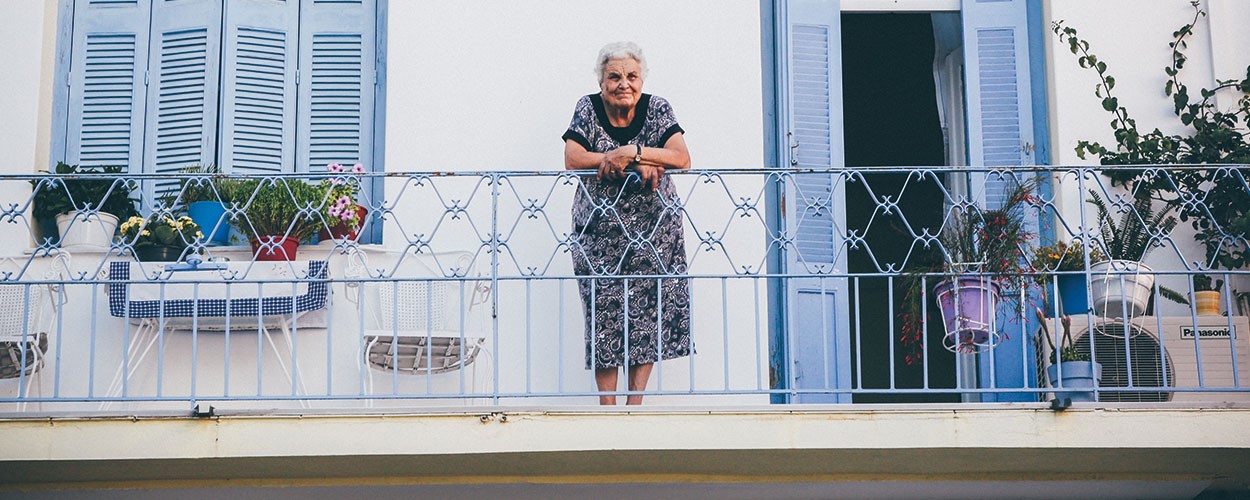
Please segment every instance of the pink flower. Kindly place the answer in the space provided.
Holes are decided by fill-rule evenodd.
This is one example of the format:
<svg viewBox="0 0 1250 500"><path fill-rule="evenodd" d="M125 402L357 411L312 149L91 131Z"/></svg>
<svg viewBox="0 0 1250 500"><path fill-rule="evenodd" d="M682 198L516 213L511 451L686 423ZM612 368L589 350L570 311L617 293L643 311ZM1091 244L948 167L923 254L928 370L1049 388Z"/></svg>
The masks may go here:
<svg viewBox="0 0 1250 500"><path fill-rule="evenodd" d="M333 217L341 217L340 213L344 211L340 205L331 205L328 209L328 214Z"/></svg>
<svg viewBox="0 0 1250 500"><path fill-rule="evenodd" d="M327 165L327 171L332 173L336 173L343 172L345 168L341 165L336 163L332 163Z"/></svg>
<svg viewBox="0 0 1250 500"><path fill-rule="evenodd" d="M352 167L351 171L354 173L365 173L365 169L361 163L357 163Z"/></svg>
<svg viewBox="0 0 1250 500"><path fill-rule="evenodd" d="M336 205L340 207L346 207L352 203L352 199L348 196L344 195L339 198L336 202Z"/></svg>

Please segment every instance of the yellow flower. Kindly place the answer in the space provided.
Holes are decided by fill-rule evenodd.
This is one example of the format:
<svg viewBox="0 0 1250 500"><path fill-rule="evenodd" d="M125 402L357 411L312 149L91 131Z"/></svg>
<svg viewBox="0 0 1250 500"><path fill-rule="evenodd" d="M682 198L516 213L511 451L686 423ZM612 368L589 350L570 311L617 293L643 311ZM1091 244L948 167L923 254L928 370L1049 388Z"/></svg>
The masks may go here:
<svg viewBox="0 0 1250 500"><path fill-rule="evenodd" d="M140 232L140 236L150 236L151 234L151 232L150 231L145 229L146 230L144 230Z"/></svg>

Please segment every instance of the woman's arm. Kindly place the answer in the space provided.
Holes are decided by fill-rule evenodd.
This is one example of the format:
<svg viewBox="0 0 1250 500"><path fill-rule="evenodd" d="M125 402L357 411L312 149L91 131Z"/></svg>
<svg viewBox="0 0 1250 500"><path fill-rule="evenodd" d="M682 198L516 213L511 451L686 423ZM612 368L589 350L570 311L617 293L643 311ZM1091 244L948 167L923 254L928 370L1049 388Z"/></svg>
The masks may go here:
<svg viewBox="0 0 1250 500"><path fill-rule="evenodd" d="M566 170L574 170L594 168L598 170L598 178L613 180L623 177L622 171L632 165L640 175L644 184L654 189L659 179L666 169L685 169L690 167L690 158L682 133L676 133L667 140L662 148L642 147L642 163L633 164L634 156L639 151L635 145L627 144L606 153L598 153L587 151L584 146L573 140L566 140L565 157Z"/></svg>
<svg viewBox="0 0 1250 500"><path fill-rule="evenodd" d="M690 156L682 133L676 133L668 138L663 147L659 148L642 147L642 164L657 166L667 169L688 169L690 165ZM631 160L634 152L630 152ZM625 146L630 149L634 146Z"/></svg>

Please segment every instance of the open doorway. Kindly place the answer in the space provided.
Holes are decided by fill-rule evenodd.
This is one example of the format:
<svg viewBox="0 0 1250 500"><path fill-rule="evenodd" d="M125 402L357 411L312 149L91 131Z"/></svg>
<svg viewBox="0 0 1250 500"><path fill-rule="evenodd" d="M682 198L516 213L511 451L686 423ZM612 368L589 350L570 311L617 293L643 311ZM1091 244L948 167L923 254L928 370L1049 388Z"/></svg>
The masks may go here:
<svg viewBox="0 0 1250 500"><path fill-rule="evenodd" d="M845 160L848 167L892 166L896 167L948 165L951 148L944 137L934 65L936 50L933 16L929 14L843 14L842 19L842 60ZM848 266L851 273L876 273L905 264L910 267L940 262L940 252L914 244L910 230L918 232L927 226L932 234L941 226L944 203L938 179L909 177L905 172L867 174L846 186L846 227L864 238L865 246L848 252ZM927 369L929 388L955 388L956 370L954 355L941 348L942 329L937 309L929 306L928 356L923 363L906 364L907 350L900 344L898 312L903 308L903 293L897 278L869 277L859 279L858 290L850 299L853 352L859 352L862 362L853 363L853 379L866 389L923 388ZM854 403L909 402L960 402L959 394L876 394L855 394ZM897 203L897 210L888 211L882 201ZM962 127L962 119L945 121Z"/></svg>

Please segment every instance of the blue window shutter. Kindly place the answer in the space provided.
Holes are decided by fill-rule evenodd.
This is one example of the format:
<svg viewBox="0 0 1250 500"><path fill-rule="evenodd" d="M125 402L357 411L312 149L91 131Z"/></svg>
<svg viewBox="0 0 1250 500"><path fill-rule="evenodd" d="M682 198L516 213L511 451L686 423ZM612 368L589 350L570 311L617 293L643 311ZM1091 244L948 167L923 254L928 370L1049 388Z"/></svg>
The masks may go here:
<svg viewBox="0 0 1250 500"><path fill-rule="evenodd" d="M963 0L962 8L967 102L968 153L969 165L998 167L1034 164L1031 98L1029 68L1026 0ZM984 190L984 205L991 209L1001 206L1011 185L1009 181L979 174L973 176L973 192Z"/></svg>
<svg viewBox="0 0 1250 500"><path fill-rule="evenodd" d="M779 140L784 165L789 168L824 169L844 167L841 64L841 8L838 0L792 0L781 3L785 45L782 93L783 133ZM794 277L785 279L786 384L793 388L826 390L851 388L848 289L844 278ZM784 265L786 273L799 275L830 273L846 269L846 256L842 243L845 224L844 185L835 181L836 175L795 173L785 185L782 204L785 232L792 242L785 247ZM801 394L790 401L801 403L850 403L849 393L835 394Z"/></svg>
<svg viewBox="0 0 1250 500"><path fill-rule="evenodd" d="M153 173L173 173L190 166L215 164L215 159L220 51L220 21L222 13L222 0L155 0L152 9L147 110L143 171ZM176 185L173 181L159 181L144 188L149 196L170 190Z"/></svg>
<svg viewBox="0 0 1250 500"><path fill-rule="evenodd" d="M151 0L112 1L102 0L75 0L74 5L71 57L69 67L68 109L63 151L53 151L53 160L63 159L68 163L94 166L111 165L124 165L132 171L139 171L143 149L144 111L146 91L145 81L148 56L148 35Z"/></svg>
<svg viewBox="0 0 1250 500"><path fill-rule="evenodd" d="M837 26L807 22L795 22L791 29L791 54L792 144L798 144L793 150L792 165L798 168L827 169L836 166L842 166L840 116L834 119L841 107L840 90L840 53L834 53L840 45L840 33ZM833 184L831 175L796 175L795 245L801 262L813 270L821 268L827 272L835 262L834 217L832 194ZM798 8L798 2L792 2L792 9Z"/></svg>
<svg viewBox="0 0 1250 500"><path fill-rule="evenodd" d="M372 169L375 80L376 34L376 2L372 0L301 0L300 20L297 149L296 168L300 171L321 172L328 163L353 164L359 162Z"/></svg>
<svg viewBox="0 0 1250 500"><path fill-rule="evenodd" d="M221 164L223 171L235 173L277 173L294 171L296 146L295 133L297 51L299 32L299 5L297 0L232 0L226 13L222 79Z"/></svg>

